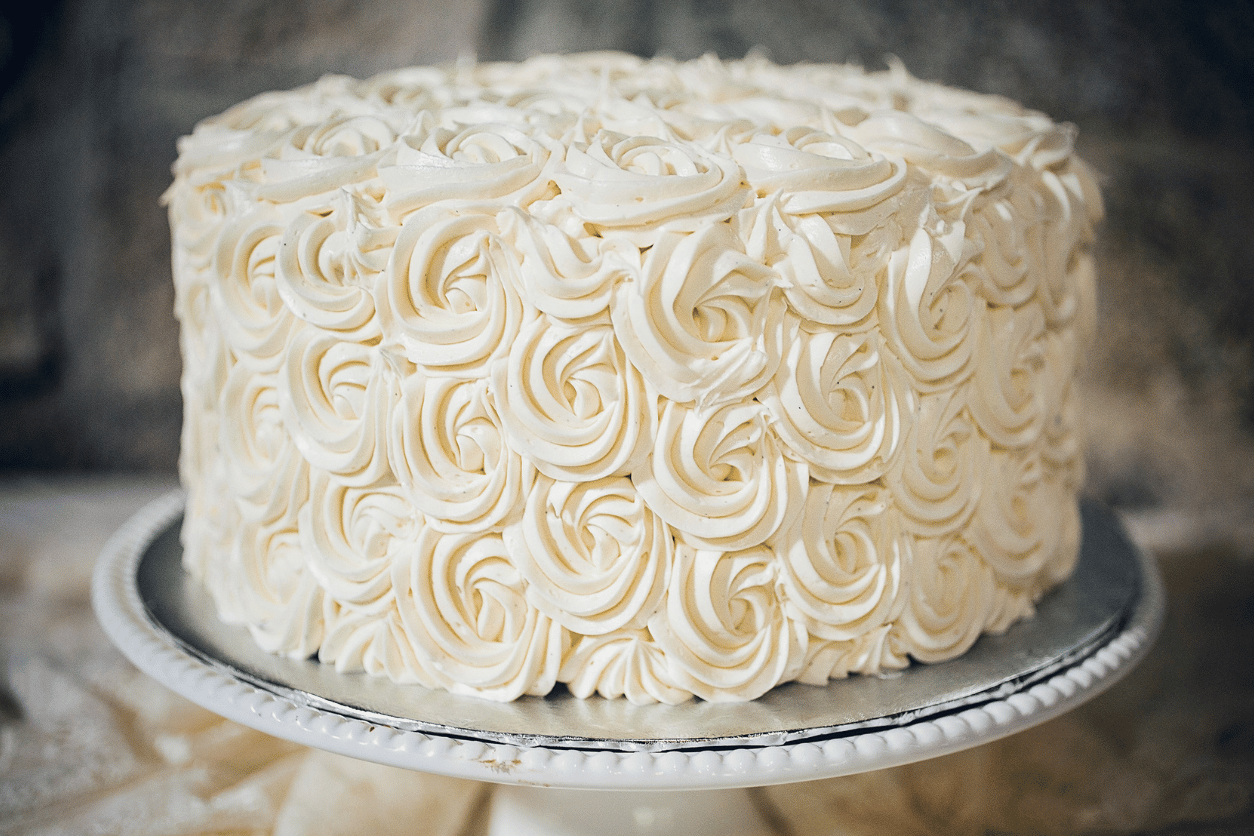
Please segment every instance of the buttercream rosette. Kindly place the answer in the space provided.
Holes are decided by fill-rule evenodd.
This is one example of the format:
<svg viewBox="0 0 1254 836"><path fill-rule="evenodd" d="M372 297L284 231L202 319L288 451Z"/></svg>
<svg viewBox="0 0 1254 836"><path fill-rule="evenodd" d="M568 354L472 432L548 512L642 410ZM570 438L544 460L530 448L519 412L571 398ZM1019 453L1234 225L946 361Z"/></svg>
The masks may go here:
<svg viewBox="0 0 1254 836"><path fill-rule="evenodd" d="M558 482L541 476L530 494L522 520L504 533L512 557L526 581L528 599L557 622L579 635L592 636L622 632L628 628L645 626L663 600L673 559L674 541L665 524L650 511L627 478L611 477L591 482Z"/></svg>
<svg viewBox="0 0 1254 836"><path fill-rule="evenodd" d="M282 231L277 213L269 205L239 213L225 225L218 236L213 268L217 280L212 283L211 299L215 304L214 328L219 330L237 362L254 368L272 370L282 363L282 355L297 319L280 295L276 274Z"/></svg>
<svg viewBox="0 0 1254 836"><path fill-rule="evenodd" d="M811 477L834 484L866 484L880 477L895 456L918 399L903 369L893 356L884 350L873 332L848 335L826 330L813 334L799 329L791 335L789 351L770 382L758 396L770 412L774 429L790 451L806 462Z"/></svg>
<svg viewBox="0 0 1254 836"><path fill-rule="evenodd" d="M552 689L570 639L562 627L526 600L525 585L499 535L447 534L425 527L411 550L393 564L393 583L402 624L417 653L428 663L440 686L454 692L510 701L525 694L544 695Z"/></svg>
<svg viewBox="0 0 1254 836"><path fill-rule="evenodd" d="M559 677L573 695L580 698L587 698L595 694L611 699L624 697L633 704L642 705L654 703L679 704L692 699L692 692L676 684L668 669L666 654L646 630L581 637L565 658Z"/></svg>
<svg viewBox="0 0 1254 836"><path fill-rule="evenodd" d="M397 344L409 360L427 373L473 379L483 377L491 362L505 356L528 314L528 307L519 294L518 259L513 248L502 238L495 214L460 214L444 207L431 207L408 216L399 229L388 268L376 282L375 295L385 342Z"/></svg>
<svg viewBox="0 0 1254 836"><path fill-rule="evenodd" d="M369 287L385 266L386 258L380 263L379 253L394 240L395 233L378 236L377 208L368 197L341 190L333 202L329 213L309 212L298 214L288 225L280 242L276 265L277 290L288 308L300 319L347 340L372 341L378 338L380 329Z"/></svg>
<svg viewBox="0 0 1254 836"><path fill-rule="evenodd" d="M708 405L750 398L774 373L781 359L785 306L773 272L747 256L729 223L710 223L689 234L665 229L650 249L639 279L619 284L611 304L611 316L616 334L628 357L660 394L675 402Z"/></svg>
<svg viewBox="0 0 1254 836"><path fill-rule="evenodd" d="M503 701L565 689L638 703L754 699L784 681L815 682L953 658L988 630L1006 630L1072 569L1081 533L1076 498L1083 471L1075 374L1094 321L1093 227L1102 209L1089 169L1072 154L1074 130L1006 101L919 83L898 66L883 74L827 65L780 67L763 58L685 62L606 53L399 70L361 82L338 75L294 91L261 95L201 124L182 142L168 201L184 370L185 566L205 584L224 618L246 625L267 651L319 658L341 671Z"/></svg>
<svg viewBox="0 0 1254 836"><path fill-rule="evenodd" d="M610 131L600 131L585 141L574 141L568 146L563 166L556 169L553 177L574 214L605 237L623 236L647 246L663 226L687 231L728 219L743 206L748 196L739 167L734 161L706 152L696 144L650 136L627 136Z"/></svg>
<svg viewBox="0 0 1254 836"><path fill-rule="evenodd" d="M541 473L556 479L590 481L609 476L625 476L640 468L651 451L657 425L658 397L652 386L628 360L609 325L578 328L556 327L539 317L524 328L510 350L508 360L495 365L490 388L511 446L532 462Z"/></svg>
<svg viewBox="0 0 1254 836"><path fill-rule="evenodd" d="M520 513L534 477L534 467L507 445L500 417L489 394L486 381L463 381L446 377L425 378L417 374L406 377L397 409L392 413L388 439L391 469L416 508L426 514L432 527L448 531L467 530L480 532L497 531Z"/></svg>
<svg viewBox="0 0 1254 836"><path fill-rule="evenodd" d="M794 679L800 671L807 646L807 634L800 623L788 617L778 591L779 563L774 552L765 545L735 552L720 552L681 546L676 555L666 610L653 619L648 628L668 657L670 675L683 687L708 701L738 701L757 698L779 683Z"/></svg>
<svg viewBox="0 0 1254 836"><path fill-rule="evenodd" d="M769 426L765 410L755 402L730 405L708 412L671 402L663 409L655 451L631 480L654 511L674 529L677 540L699 548L735 550L764 543L801 510L808 485L806 465L789 458Z"/></svg>

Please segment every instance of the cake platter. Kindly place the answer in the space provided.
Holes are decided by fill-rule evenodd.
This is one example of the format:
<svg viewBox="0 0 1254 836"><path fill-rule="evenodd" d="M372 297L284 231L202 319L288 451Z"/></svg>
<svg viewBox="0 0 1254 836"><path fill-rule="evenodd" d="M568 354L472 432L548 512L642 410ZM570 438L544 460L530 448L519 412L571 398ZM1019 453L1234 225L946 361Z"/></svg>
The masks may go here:
<svg viewBox="0 0 1254 836"><path fill-rule="evenodd" d="M112 536L98 561L93 582L93 605L108 636L137 667L188 699L227 718L288 740L369 761L512 786L496 795L492 832L547 833L605 832L606 820L621 820L629 833L728 832L728 824L754 829L752 802L738 788L838 776L912 762L989 742L1048 720L1097 695L1123 676L1148 650L1162 622L1165 601L1155 565L1132 545L1113 513L1093 503L1083 503L1083 542L1075 575L1040 601L1037 615L999 636L983 636L966 655L939 665L914 666L892 677L853 677L820 686L788 684L751 703L634 706L623 700L580 700L564 694L503 704L393 683L362 674L342 674L315 661L270 656L257 648L245 628L219 623L207 594L182 571L179 534L184 496L174 491L143 508ZM586 803L571 803L570 790L601 790L574 794Z"/></svg>

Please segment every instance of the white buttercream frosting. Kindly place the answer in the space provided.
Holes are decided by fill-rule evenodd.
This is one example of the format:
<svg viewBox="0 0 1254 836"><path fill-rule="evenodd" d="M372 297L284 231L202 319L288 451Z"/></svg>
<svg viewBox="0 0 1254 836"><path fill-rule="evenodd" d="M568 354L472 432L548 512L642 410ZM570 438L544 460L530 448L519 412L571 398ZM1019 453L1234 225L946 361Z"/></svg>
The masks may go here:
<svg viewBox="0 0 1254 836"><path fill-rule="evenodd" d="M575 695L664 702L750 700L791 679L811 683L950 658L1033 611L1034 602L1072 569L1079 544L1076 369L1094 318L1092 231L1101 203L1089 171L1072 153L1074 130L1006 101L916 81L899 68L883 74L830 65L777 66L761 58L683 62L609 53L393 71L362 82L333 76L296 91L265 94L206 121L182 141L168 198L185 369L182 474L189 493L184 535L186 567L206 584L225 619L247 625L263 648L420 686L501 700L548 693L561 682Z"/></svg>

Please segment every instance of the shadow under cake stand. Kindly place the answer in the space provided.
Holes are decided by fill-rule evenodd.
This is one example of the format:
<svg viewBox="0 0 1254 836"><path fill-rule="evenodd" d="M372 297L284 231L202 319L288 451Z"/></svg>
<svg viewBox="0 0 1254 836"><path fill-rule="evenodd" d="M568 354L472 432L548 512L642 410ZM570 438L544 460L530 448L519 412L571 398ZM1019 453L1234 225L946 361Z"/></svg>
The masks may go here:
<svg viewBox="0 0 1254 836"><path fill-rule="evenodd" d="M913 666L892 677L852 677L823 686L785 685L750 703L634 706L624 700L576 699L566 694L502 704L408 686L361 674L340 674L314 661L270 656L257 648L245 628L221 624L206 593L182 571L179 534L185 497L177 491L148 504L113 535L99 559L93 581L93 606L109 638L141 670L195 703L236 722L290 741L373 762L499 784L488 829L494 834L746 834L768 831L746 787L846 775L931 758L995 740L1062 714L1104 691L1144 656L1161 626L1165 599L1155 565L1132 545L1113 513L1092 503L1083 504L1083 540L1076 572L1040 601L1036 615L1000 636L985 636L963 657L939 665Z"/></svg>

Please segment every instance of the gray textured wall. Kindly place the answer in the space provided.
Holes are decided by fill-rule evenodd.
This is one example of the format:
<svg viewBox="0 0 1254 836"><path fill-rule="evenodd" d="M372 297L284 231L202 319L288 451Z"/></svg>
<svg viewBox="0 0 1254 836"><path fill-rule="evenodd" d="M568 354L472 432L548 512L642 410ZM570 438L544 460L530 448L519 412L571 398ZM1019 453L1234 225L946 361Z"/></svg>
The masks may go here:
<svg viewBox="0 0 1254 836"><path fill-rule="evenodd" d="M1254 3L1125 2L792 0L777 3L638 0L384 0L370 5L342 0L184 2L61 0L43 8L0 11L0 254L0 469L61 468L168 470L175 465L180 417L177 339L168 266L168 231L157 199L168 183L175 139L198 120L258 91L307 82L330 70L362 76L397 65L443 61L471 51L485 58L521 58L537 52L611 48L688 58L710 51L732 58L760 46L777 62L857 60L874 67L894 53L919 77L1010 96L1080 126L1082 153L1103 172L1109 211L1101 246L1103 333L1093 357L1092 472L1095 492L1122 504L1151 504L1193 499L1249 500L1254 491L1254 133Z"/></svg>

